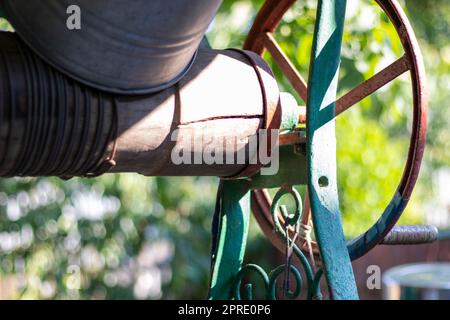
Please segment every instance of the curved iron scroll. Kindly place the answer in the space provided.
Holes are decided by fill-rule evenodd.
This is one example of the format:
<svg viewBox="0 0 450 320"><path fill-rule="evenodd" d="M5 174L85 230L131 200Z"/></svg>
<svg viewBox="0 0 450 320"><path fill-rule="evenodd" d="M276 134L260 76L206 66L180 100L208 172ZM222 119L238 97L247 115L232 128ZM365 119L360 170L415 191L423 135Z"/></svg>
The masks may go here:
<svg viewBox="0 0 450 320"><path fill-rule="evenodd" d="M304 283L301 273L294 265L288 262L277 267L268 274L264 269L257 265L253 264L242 265L246 244L250 212L249 189L243 181L226 181L221 182L218 192L216 207L213 223L212 260L209 299L253 299L253 284L245 284L245 295L241 295L241 285L246 275L253 272L262 279L265 291L264 298L269 299L276 299L279 294L277 290L277 284L280 280L280 276L284 275L283 292L283 298L295 299L301 296ZM319 282L323 272L319 269L315 274L308 260L295 242L302 216L302 200L300 194L293 188L289 186L283 186L276 195L272 208L272 216L276 227L275 232L291 249L292 254L299 260L306 277L305 283L307 287L306 295L308 299L321 299ZM295 203L295 208L292 214L281 204L282 198L289 195L292 197ZM286 280L290 279L291 274L295 282L295 290L290 291L290 285L286 286Z"/></svg>
<svg viewBox="0 0 450 320"><path fill-rule="evenodd" d="M323 273L321 268L314 274L313 269L305 256L298 246L295 244L295 240L299 233L299 229L301 225L302 201L301 197L297 190L289 186L282 186L275 196L273 204L271 208L272 217L277 235L283 240L300 262L306 276L306 282L307 288L306 295L307 299L321 299L320 285L320 278ZM277 284L281 275L284 275L282 298L293 299L298 299L303 291L303 281L301 273L296 267L287 260L286 263L278 266L268 274L260 266L253 264L248 264L242 267L237 276L233 288L234 298L238 300L242 300L241 290L241 286L244 276L253 271L262 278L266 292L265 297L274 300L278 298L277 288ZM291 214L287 211L286 207L280 204L282 198L287 195L291 195L295 203L295 208ZM246 299L251 300L253 297L253 285L249 283L245 285ZM289 283L291 273L295 281L295 290L292 291ZM280 212L284 223L280 222ZM290 257L287 251L285 256Z"/></svg>

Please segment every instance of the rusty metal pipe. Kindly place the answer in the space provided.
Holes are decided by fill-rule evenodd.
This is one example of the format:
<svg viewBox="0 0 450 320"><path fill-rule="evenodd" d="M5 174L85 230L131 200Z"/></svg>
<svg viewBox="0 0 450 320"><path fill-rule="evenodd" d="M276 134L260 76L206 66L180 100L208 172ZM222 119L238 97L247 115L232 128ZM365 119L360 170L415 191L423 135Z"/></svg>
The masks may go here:
<svg viewBox="0 0 450 320"><path fill-rule="evenodd" d="M106 172L136 172L153 176L216 176L225 177L254 174L258 169L259 163L251 165L250 160L256 157L257 150L249 145L248 138L263 128L279 128L281 116L278 87L273 76L264 61L253 53L227 50L221 51L201 49L191 69L183 79L175 85L157 94L133 96L106 93L83 85L62 74L39 58L14 33L0 33L0 177L21 176L93 176ZM247 150L245 162L228 164L208 163L176 165L171 159L173 149L186 150L192 160L208 148L222 148L224 139L233 142L235 149L234 160L240 147ZM178 139L172 139L178 130Z"/></svg>

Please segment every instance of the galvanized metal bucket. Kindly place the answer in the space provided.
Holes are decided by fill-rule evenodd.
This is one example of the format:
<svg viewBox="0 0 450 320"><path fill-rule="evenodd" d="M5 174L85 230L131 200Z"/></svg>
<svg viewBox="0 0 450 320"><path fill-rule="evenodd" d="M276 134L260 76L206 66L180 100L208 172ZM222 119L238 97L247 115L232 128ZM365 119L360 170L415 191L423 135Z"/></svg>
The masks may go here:
<svg viewBox="0 0 450 320"><path fill-rule="evenodd" d="M198 47L222 0L132 0L51 0L41 1L19 0L4 0L2 5L8 19L21 38L46 61L64 73L90 86L115 93L132 94L149 93L162 90L177 82L187 71L194 58ZM78 19L80 29L71 28L70 22L74 19Z"/></svg>

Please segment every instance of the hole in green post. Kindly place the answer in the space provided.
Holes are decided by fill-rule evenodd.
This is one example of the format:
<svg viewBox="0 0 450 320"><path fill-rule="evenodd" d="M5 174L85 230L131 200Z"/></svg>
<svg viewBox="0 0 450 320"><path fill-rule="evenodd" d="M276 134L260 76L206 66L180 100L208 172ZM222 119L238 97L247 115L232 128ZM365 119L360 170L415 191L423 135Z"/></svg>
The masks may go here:
<svg viewBox="0 0 450 320"><path fill-rule="evenodd" d="M320 187L327 187L329 184L328 178L326 176L322 176L318 179L318 183Z"/></svg>

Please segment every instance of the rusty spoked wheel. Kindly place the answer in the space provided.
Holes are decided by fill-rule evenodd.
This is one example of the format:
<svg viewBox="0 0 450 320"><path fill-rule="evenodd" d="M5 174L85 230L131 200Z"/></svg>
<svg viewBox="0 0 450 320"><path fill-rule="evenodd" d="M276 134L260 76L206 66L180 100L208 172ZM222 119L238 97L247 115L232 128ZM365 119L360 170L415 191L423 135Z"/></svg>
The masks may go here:
<svg viewBox="0 0 450 320"><path fill-rule="evenodd" d="M404 50L404 54L394 62L338 99L337 99L335 112L336 116L345 111L401 75L409 71L411 79L413 99L413 118L408 156L400 183L391 201L375 224L366 232L348 243L349 254L352 260L359 258L379 243L387 234L399 219L410 197L418 177L426 140L426 118L427 105L425 81L425 72L420 49L412 28L403 10L396 0L375 0L387 16L395 28ZM303 101L307 102L307 84L278 44L273 35L285 13L297 1L293 0L267 0L258 14L245 43L244 49L253 51L261 55L267 50ZM261 228L265 234L278 249L283 250L283 242L272 233L273 227L270 212L272 201L267 190L255 190L252 194L252 210ZM307 202L303 214L303 223L307 223L311 216ZM298 245L302 250L306 251L305 241L299 240ZM317 244L313 244L314 253L318 254ZM306 116L304 120L307 126Z"/></svg>

